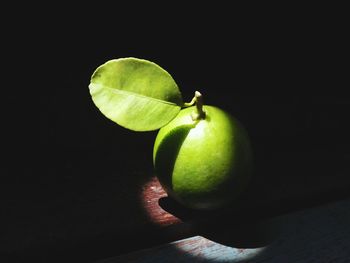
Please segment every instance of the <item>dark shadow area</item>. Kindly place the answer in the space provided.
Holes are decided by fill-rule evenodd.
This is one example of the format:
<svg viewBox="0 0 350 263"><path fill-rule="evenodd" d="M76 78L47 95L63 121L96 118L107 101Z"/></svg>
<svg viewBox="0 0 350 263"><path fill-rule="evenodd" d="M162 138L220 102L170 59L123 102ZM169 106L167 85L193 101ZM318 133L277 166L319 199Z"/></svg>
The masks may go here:
<svg viewBox="0 0 350 263"><path fill-rule="evenodd" d="M218 219L217 225L220 225L220 227L209 227L204 225L200 227L199 231L199 235L218 243L227 246L241 249L254 248L264 247L269 245L275 240L279 233L279 225L275 224L274 225L268 224L263 220L249 219L251 220L245 220L245 222L236 222L233 220L222 225Z"/></svg>
<svg viewBox="0 0 350 263"><path fill-rule="evenodd" d="M158 202L160 207L169 213L174 215L178 218L185 222L194 218L201 217L201 216L205 217L208 216L209 212L191 209L186 207L174 199L168 196L159 199Z"/></svg>
<svg viewBox="0 0 350 263"><path fill-rule="evenodd" d="M264 219L263 215L245 213L237 209L237 213L233 213L227 209L218 209L210 211L195 211L185 207L169 197L164 197L159 200L159 205L164 209L182 220L183 222L191 225L195 234L202 236L211 240L227 246L231 246L239 248L253 248L267 245L272 242L277 230L275 225L274 229L270 226L266 226L261 223Z"/></svg>
<svg viewBox="0 0 350 263"><path fill-rule="evenodd" d="M146 243L147 235L143 235L143 240L137 237L139 233L149 234L153 231L147 228L148 218L139 199L141 187L152 175L152 157L151 145L155 134L147 134L141 137L121 132L116 129L111 128L119 138L113 146L102 149L90 149L71 150L56 146L49 151L40 153L40 157L33 163L29 165L27 173L17 174L8 178L7 182L2 181L1 206L4 212L2 216L0 258L2 262L21 262L25 261L46 262L88 262L111 255L115 255L115 251L127 251L138 246L142 247ZM144 150L139 152L133 149L140 147ZM132 239L140 241L130 243ZM149 158L143 158L146 153Z"/></svg>

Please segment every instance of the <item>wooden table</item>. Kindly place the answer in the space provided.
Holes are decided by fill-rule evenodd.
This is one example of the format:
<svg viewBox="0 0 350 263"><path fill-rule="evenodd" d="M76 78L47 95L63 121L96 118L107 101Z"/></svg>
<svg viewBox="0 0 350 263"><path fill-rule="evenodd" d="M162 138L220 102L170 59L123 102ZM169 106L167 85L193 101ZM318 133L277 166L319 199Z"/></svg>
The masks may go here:
<svg viewBox="0 0 350 263"><path fill-rule="evenodd" d="M130 262L136 263L157 262L178 262L182 263L199 262L277 262L350 262L350 199L336 202L264 220L254 223L242 224L238 230L234 227L228 230L225 236L230 238L224 241L220 238L209 239L202 236L194 236L154 247L99 261L95 263L107 263Z"/></svg>
<svg viewBox="0 0 350 263"><path fill-rule="evenodd" d="M124 159L118 161L127 165L118 167L118 171L114 175L116 154L112 151L98 152L91 151L65 152L57 164L51 156L47 156L47 177L38 177L36 182L28 182L21 184L7 185L7 199L1 204L5 212L3 217L6 227L2 232L2 243L1 256L9 262L21 262L25 260L40 262L227 262L237 259L256 258L256 262L306 262L346 262L350 249L348 224L350 217L350 186L349 171L350 155L343 151L315 149L302 151L264 150L266 146L256 146L256 172L250 187L231 207L214 213L196 212L186 209L167 197L153 173L150 160L141 156L152 156L147 152L126 152ZM21 197L16 199L16 194L21 193Z"/></svg>

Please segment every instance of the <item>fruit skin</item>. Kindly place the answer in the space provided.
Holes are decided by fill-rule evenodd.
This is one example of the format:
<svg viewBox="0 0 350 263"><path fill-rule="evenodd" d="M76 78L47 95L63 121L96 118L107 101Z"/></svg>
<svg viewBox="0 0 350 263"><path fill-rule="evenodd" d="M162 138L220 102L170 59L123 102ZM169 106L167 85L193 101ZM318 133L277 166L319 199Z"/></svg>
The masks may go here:
<svg viewBox="0 0 350 263"><path fill-rule="evenodd" d="M226 112L214 106L204 105L203 108L206 114L205 119L193 120L191 114L196 111L195 107L184 108L170 123L160 129L156 138L153 151L153 161L155 173L164 189L170 197L187 207L195 209L215 209L227 205L237 197L246 187L252 174L253 156L249 137L245 129L238 120Z"/></svg>

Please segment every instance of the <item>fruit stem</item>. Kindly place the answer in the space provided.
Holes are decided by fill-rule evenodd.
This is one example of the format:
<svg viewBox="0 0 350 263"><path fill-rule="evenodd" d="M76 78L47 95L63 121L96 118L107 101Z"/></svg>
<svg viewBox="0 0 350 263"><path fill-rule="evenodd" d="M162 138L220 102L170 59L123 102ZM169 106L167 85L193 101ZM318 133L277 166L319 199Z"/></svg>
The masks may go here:
<svg viewBox="0 0 350 263"><path fill-rule="evenodd" d="M196 105L196 112L193 112L191 115L193 121L196 121L201 119L205 119L205 115L206 116L204 109L203 111L203 98L202 94L198 91L195 91L195 95L191 101L191 102L182 104L185 107L189 107L194 105L195 103Z"/></svg>
<svg viewBox="0 0 350 263"><path fill-rule="evenodd" d="M194 100L195 100L197 112L194 112L192 115L192 119L195 120L205 119L205 115L206 115L204 110L203 109L203 98L202 94L198 91L195 91L195 95L193 99Z"/></svg>

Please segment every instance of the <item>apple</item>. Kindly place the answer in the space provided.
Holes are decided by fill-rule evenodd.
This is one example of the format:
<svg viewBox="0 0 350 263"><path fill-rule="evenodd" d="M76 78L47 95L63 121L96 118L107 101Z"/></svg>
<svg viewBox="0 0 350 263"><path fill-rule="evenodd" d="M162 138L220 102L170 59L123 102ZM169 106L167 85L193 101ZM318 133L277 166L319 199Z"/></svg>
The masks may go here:
<svg viewBox="0 0 350 263"><path fill-rule="evenodd" d="M194 101L196 105L181 109L178 115L166 125L159 130L155 140L153 152L153 162L155 173L165 191L169 196L188 208L205 210L221 208L228 205L245 190L252 175L253 167L253 154L250 140L246 130L238 120L227 112L215 106L203 105L202 95L196 91Z"/></svg>

